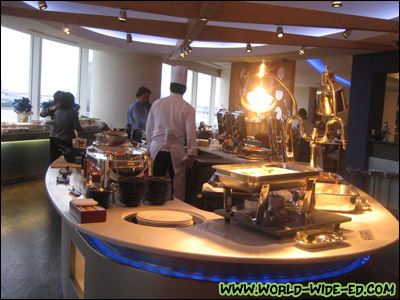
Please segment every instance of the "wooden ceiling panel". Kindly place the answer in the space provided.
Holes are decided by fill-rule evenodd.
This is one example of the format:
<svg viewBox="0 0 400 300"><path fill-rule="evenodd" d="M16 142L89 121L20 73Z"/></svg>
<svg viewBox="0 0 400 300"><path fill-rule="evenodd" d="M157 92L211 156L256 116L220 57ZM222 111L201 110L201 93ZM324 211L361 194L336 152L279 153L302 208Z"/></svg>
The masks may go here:
<svg viewBox="0 0 400 300"><path fill-rule="evenodd" d="M123 7L137 11L184 18L197 18L202 17L199 13L204 3L212 3L219 8L209 18L210 21L232 22L241 23L263 24L286 25L297 26L344 29L349 28L356 30L383 32L399 32L399 21L386 20L375 18L328 12L298 8L265 4L253 3L241 1L72 1L86 4L117 8Z"/></svg>

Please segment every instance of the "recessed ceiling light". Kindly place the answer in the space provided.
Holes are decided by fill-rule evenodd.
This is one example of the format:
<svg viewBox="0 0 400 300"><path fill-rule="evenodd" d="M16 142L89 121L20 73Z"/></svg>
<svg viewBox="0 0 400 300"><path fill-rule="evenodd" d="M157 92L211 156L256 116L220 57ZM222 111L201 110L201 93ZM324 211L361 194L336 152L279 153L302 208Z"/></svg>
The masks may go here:
<svg viewBox="0 0 400 300"><path fill-rule="evenodd" d="M343 7L341 6L343 5L342 1L332 1L331 6L335 8Z"/></svg>

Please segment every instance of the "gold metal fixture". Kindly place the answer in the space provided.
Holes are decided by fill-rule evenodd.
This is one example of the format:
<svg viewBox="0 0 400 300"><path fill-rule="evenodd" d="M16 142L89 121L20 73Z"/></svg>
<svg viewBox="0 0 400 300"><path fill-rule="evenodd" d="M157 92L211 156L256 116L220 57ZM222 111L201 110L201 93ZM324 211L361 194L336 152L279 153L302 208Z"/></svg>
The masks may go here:
<svg viewBox="0 0 400 300"><path fill-rule="evenodd" d="M321 78L321 84L317 91L317 104L316 113L323 116L336 116L337 114L348 110L349 108L345 98L343 89L341 85L336 81L335 76L332 70L331 71L327 65L326 70L322 73Z"/></svg>
<svg viewBox="0 0 400 300"><path fill-rule="evenodd" d="M127 20L127 16L126 9L122 9L121 7L120 13L118 19L121 22L126 22Z"/></svg>
<svg viewBox="0 0 400 300"><path fill-rule="evenodd" d="M129 33L127 33L126 38L126 42L128 43L132 43L132 35Z"/></svg>
<svg viewBox="0 0 400 300"><path fill-rule="evenodd" d="M343 3L342 1L332 1L331 4L332 7L337 8L342 7Z"/></svg>
<svg viewBox="0 0 400 300"><path fill-rule="evenodd" d="M347 145L347 132L346 125L341 118L337 117L337 113L348 110L348 106L343 93L343 88L336 82L333 71L326 65L326 69L322 75L322 83L317 92L317 108L316 113L325 116L334 116L326 123L324 135L322 137L318 137L316 128L315 127L310 137L306 135L304 128L304 121L298 114L297 109L295 115L291 116L286 122L285 126L286 144L286 154L289 162L294 162L292 131L291 125L294 120L298 120L300 127L300 133L303 139L310 143L311 150L310 157L310 167L317 167L318 145L327 142L331 126L335 123L340 124L342 136L341 140L343 149L345 150Z"/></svg>
<svg viewBox="0 0 400 300"><path fill-rule="evenodd" d="M342 34L345 38L349 38L352 32L352 30L351 29L347 29L343 32L342 33Z"/></svg>
<svg viewBox="0 0 400 300"><path fill-rule="evenodd" d="M38 6L40 10L44 10L47 9L47 5L46 1L38 1Z"/></svg>
<svg viewBox="0 0 400 300"><path fill-rule="evenodd" d="M250 43L248 43L246 47L246 51L247 53L251 53L252 52L252 48Z"/></svg>
<svg viewBox="0 0 400 300"><path fill-rule="evenodd" d="M71 34L71 30L68 25L65 25L63 30L65 35L70 35Z"/></svg>
<svg viewBox="0 0 400 300"><path fill-rule="evenodd" d="M280 26L278 26L276 32L276 34L278 38L282 38L284 35L283 28Z"/></svg>

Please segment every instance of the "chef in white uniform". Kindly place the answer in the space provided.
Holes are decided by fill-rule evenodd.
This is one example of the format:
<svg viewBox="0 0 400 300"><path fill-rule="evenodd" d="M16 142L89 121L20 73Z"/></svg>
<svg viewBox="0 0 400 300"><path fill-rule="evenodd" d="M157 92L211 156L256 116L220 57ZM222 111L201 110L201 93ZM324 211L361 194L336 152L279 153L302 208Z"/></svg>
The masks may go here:
<svg viewBox="0 0 400 300"><path fill-rule="evenodd" d="M173 182L174 197L184 201L185 199L185 173L186 167L193 168L194 158L197 154L195 112L194 108L182 98L186 90L187 72L187 68L183 66L175 66L170 87L171 95L154 101L149 113L146 125L146 134L147 142L151 157L154 161L153 176L166 176L167 170ZM187 151L184 148L186 137Z"/></svg>

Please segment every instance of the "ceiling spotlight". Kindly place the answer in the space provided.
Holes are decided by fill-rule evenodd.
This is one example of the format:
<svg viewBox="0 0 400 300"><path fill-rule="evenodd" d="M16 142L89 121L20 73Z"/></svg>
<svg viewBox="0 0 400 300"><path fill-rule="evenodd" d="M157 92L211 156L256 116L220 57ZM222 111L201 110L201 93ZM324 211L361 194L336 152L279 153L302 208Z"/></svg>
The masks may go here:
<svg viewBox="0 0 400 300"><path fill-rule="evenodd" d="M278 26L276 32L276 34L278 38L282 38L284 35L283 28L280 26Z"/></svg>
<svg viewBox="0 0 400 300"><path fill-rule="evenodd" d="M201 18L200 21L204 22L208 22L208 19L204 18Z"/></svg>
<svg viewBox="0 0 400 300"><path fill-rule="evenodd" d="M71 30L68 25L65 25L63 30L65 35L70 35L71 34Z"/></svg>
<svg viewBox="0 0 400 300"><path fill-rule="evenodd" d="M342 34L345 38L349 38L352 32L352 30L351 29L347 29L343 32L342 33Z"/></svg>
<svg viewBox="0 0 400 300"><path fill-rule="evenodd" d="M305 53L306 48L303 46L303 47L299 49L298 53L300 54L298 55L304 55Z"/></svg>
<svg viewBox="0 0 400 300"><path fill-rule="evenodd" d="M132 35L129 33L127 33L126 38L126 42L128 43L132 43Z"/></svg>
<svg viewBox="0 0 400 300"><path fill-rule="evenodd" d="M182 47L180 48L181 54L180 52L180 57L183 58L185 57L184 48Z"/></svg>
<svg viewBox="0 0 400 300"><path fill-rule="evenodd" d="M331 4L332 7L337 8L342 7L342 3L343 5L342 1L332 1Z"/></svg>
<svg viewBox="0 0 400 300"><path fill-rule="evenodd" d="M247 53L251 53L252 52L252 48L250 43L248 43L246 47L246 51Z"/></svg>
<svg viewBox="0 0 400 300"><path fill-rule="evenodd" d="M47 7L46 1L38 1L38 6L40 10L44 10L48 8Z"/></svg>
<svg viewBox="0 0 400 300"><path fill-rule="evenodd" d="M125 9L121 9L120 12L118 20L121 22L126 22L127 20L127 14Z"/></svg>
<svg viewBox="0 0 400 300"><path fill-rule="evenodd" d="M194 50L192 48L188 43L187 46L188 53L190 53Z"/></svg>

